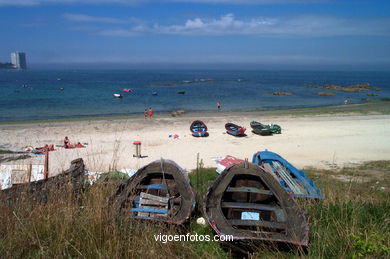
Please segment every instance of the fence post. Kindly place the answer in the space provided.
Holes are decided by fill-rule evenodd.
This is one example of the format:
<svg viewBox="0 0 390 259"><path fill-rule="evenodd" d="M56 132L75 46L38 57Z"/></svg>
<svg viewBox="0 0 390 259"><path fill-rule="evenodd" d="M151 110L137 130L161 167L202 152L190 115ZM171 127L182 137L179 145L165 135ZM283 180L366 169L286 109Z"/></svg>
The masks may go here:
<svg viewBox="0 0 390 259"><path fill-rule="evenodd" d="M45 155L44 170L44 179L48 179L49 169L49 152L47 148L45 148Z"/></svg>
<svg viewBox="0 0 390 259"><path fill-rule="evenodd" d="M28 169L28 181L30 184L31 180L32 170L32 165L30 162Z"/></svg>

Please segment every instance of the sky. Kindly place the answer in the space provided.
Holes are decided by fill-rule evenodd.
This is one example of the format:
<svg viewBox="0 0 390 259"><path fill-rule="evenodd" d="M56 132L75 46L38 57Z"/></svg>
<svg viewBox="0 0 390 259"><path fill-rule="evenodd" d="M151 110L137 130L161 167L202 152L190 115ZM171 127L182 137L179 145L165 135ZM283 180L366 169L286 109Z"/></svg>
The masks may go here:
<svg viewBox="0 0 390 259"><path fill-rule="evenodd" d="M50 66L54 67L79 66L94 67L136 66L171 65L181 67L232 67L243 68L250 67L284 69L322 69L390 70L390 1L386 0L83 0L0 0L0 62L9 62L11 51L26 51L29 67Z"/></svg>

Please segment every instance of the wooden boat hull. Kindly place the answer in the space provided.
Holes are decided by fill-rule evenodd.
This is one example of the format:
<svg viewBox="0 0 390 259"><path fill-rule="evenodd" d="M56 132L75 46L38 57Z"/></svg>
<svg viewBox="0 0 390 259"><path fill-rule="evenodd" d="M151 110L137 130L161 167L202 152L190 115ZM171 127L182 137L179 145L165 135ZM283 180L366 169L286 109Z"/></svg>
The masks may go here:
<svg viewBox="0 0 390 259"><path fill-rule="evenodd" d="M281 128L279 125L275 124L269 125L265 125L261 123L256 121L252 121L250 124L252 130L255 134L264 135L281 134Z"/></svg>
<svg viewBox="0 0 390 259"><path fill-rule="evenodd" d="M259 165L267 167L269 171L276 176L280 184L285 190L293 195L298 198L304 198L323 199L324 197L323 193L310 178L309 179L303 170L299 170L292 165L286 160L277 154L269 151L261 151L263 152L258 152L253 155L252 163Z"/></svg>
<svg viewBox="0 0 390 259"><path fill-rule="evenodd" d="M207 137L209 135L207 131L207 127L205 123L203 121L197 120L195 121L193 121L190 127L190 130L193 136L196 137Z"/></svg>
<svg viewBox="0 0 390 259"><path fill-rule="evenodd" d="M272 132L269 126L267 126L255 121L252 121L250 124L253 133L261 135L272 135Z"/></svg>
<svg viewBox="0 0 390 259"><path fill-rule="evenodd" d="M127 218L135 218L147 220L158 221L179 225L184 223L191 215L195 207L195 195L190 183L187 173L175 163L169 160L162 159L153 162L140 169L129 179L125 185L119 187L113 201L115 211L117 215Z"/></svg>
<svg viewBox="0 0 390 259"><path fill-rule="evenodd" d="M308 234L309 228L308 221L302 209L298 206L294 200L279 184L273 176L257 165L247 162L243 162L232 166L224 170L209 189L205 199L204 212L210 225L218 235L232 235L234 240L240 240L265 241L287 243L303 246L307 246L308 242Z"/></svg>
<svg viewBox="0 0 390 259"><path fill-rule="evenodd" d="M228 134L235 136L245 136L245 131L246 129L242 127L232 123L226 123L225 126L225 128Z"/></svg>

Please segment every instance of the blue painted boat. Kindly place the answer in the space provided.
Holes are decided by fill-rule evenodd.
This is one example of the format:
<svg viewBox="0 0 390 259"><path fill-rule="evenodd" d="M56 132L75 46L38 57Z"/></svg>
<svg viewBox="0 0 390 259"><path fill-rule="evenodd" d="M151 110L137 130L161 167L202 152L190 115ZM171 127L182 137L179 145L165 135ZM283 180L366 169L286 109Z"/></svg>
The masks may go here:
<svg viewBox="0 0 390 259"><path fill-rule="evenodd" d="M207 131L207 127L205 123L204 122L199 120L194 120L190 126L190 130L193 136L196 137L206 137L210 134Z"/></svg>
<svg viewBox="0 0 390 259"><path fill-rule="evenodd" d="M111 199L115 213L119 216L126 218L133 218L146 220L159 221L179 225L187 221L193 212L195 207L195 192L191 186L187 173L173 161L162 159L153 162L139 169L125 184L120 186L115 194Z"/></svg>
<svg viewBox="0 0 390 259"><path fill-rule="evenodd" d="M226 123L225 126L225 128L228 134L235 136L246 136L245 133L246 128L237 125L233 123Z"/></svg>
<svg viewBox="0 0 390 259"><path fill-rule="evenodd" d="M265 150L267 151L258 152L253 155L252 162L258 165L262 166L267 169L274 174L277 178L280 184L287 192L292 193L296 197L300 198L304 198L323 199L324 195L323 193L310 178L308 178L304 171L300 170L296 168L286 160L279 155L275 153Z"/></svg>

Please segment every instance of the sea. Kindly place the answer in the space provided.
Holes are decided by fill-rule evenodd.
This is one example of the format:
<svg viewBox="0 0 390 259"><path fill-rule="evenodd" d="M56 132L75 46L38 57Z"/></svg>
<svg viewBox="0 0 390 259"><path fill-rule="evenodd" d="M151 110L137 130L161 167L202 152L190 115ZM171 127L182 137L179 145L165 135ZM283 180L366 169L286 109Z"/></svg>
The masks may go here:
<svg viewBox="0 0 390 259"><path fill-rule="evenodd" d="M390 97L390 72L371 71L367 72L294 71L280 71L188 70L27 70L23 71L11 70L0 70L0 121L31 120L114 115L142 114L145 109L151 107L155 113L184 109L189 112L202 111L216 111L216 103L220 101L222 111L244 111L310 107L343 104L346 99L351 103L360 103L368 99L372 101ZM306 85L316 85L332 84L345 86L365 83L381 88L381 91L370 90L357 93L351 93L306 87ZM317 96L320 91L336 92L336 96ZM276 92L291 92L293 96L282 96L272 95ZM366 94L375 92L378 96L371 97ZM121 94L123 98L116 98L112 94ZM131 92L126 92L122 90L130 88Z"/></svg>

